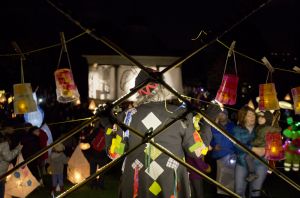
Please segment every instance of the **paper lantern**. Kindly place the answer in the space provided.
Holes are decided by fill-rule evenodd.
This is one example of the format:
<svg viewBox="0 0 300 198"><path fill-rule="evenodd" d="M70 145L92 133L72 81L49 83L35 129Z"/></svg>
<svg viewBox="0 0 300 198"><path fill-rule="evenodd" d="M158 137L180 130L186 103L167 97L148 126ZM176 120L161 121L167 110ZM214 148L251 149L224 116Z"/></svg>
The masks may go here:
<svg viewBox="0 0 300 198"><path fill-rule="evenodd" d="M73 77L73 75L71 69L69 69L63 68L65 69L60 69L56 70L54 74L55 76L56 87L57 101L62 103L66 103L71 102L78 100L80 96L76 85L75 84Z"/></svg>
<svg viewBox="0 0 300 198"><path fill-rule="evenodd" d="M67 170L68 180L75 184L79 183L85 179L90 176L90 167L89 163L82 152L79 145L78 145L72 155L69 161L68 162L68 168Z"/></svg>
<svg viewBox="0 0 300 198"><path fill-rule="evenodd" d="M277 161L278 160L282 160L284 157L284 152L282 142L282 137L280 133L277 133L267 132L265 139L266 139L265 157L265 158L269 160L273 160Z"/></svg>
<svg viewBox="0 0 300 198"><path fill-rule="evenodd" d="M291 90L293 99L294 105L295 114L300 114L300 87L295 87L297 88L294 88Z"/></svg>
<svg viewBox="0 0 300 198"><path fill-rule="evenodd" d="M32 90L31 85L30 83L23 83L21 84L16 84L13 86L14 94L14 113L17 114L22 114L30 112L33 112L37 110L37 106L33 98Z"/></svg>
<svg viewBox="0 0 300 198"><path fill-rule="evenodd" d="M214 99L223 104L232 105L234 105L236 102L237 90L239 77L235 75L231 74L225 74L223 77L222 82L216 96L216 98Z"/></svg>
<svg viewBox="0 0 300 198"><path fill-rule="evenodd" d="M17 197L26 197L36 188L40 185L38 181L36 179L32 174L27 166L27 165L20 168L10 175L5 184L5 194L10 196ZM18 164L24 161L24 160L21 154L20 154L17 159L17 164Z"/></svg>
<svg viewBox="0 0 300 198"><path fill-rule="evenodd" d="M269 83L265 84L260 84L259 87L259 109L262 111L272 110L276 110L280 109L279 104L277 97L277 93L275 88L275 84L273 83Z"/></svg>

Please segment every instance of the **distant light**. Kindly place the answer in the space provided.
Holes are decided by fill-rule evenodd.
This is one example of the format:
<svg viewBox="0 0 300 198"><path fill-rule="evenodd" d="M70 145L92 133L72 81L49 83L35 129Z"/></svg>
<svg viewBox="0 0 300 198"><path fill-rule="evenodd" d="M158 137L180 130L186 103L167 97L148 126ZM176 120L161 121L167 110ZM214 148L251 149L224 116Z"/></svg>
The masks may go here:
<svg viewBox="0 0 300 198"><path fill-rule="evenodd" d="M243 98L246 96L243 94L242 97Z"/></svg>
<svg viewBox="0 0 300 198"><path fill-rule="evenodd" d="M205 91L203 90L205 89L201 88L201 92Z"/></svg>
<svg viewBox="0 0 300 198"><path fill-rule="evenodd" d="M251 86L250 84L248 87L249 89L253 87Z"/></svg>
<svg viewBox="0 0 300 198"><path fill-rule="evenodd" d="M284 100L289 101L291 100L290 94L288 92L284 98Z"/></svg>
<svg viewBox="0 0 300 198"><path fill-rule="evenodd" d="M38 103L42 103L43 102L43 98L39 98L38 101Z"/></svg>
<svg viewBox="0 0 300 198"><path fill-rule="evenodd" d="M94 63L93 66L95 68L97 68L98 64L99 63Z"/></svg>

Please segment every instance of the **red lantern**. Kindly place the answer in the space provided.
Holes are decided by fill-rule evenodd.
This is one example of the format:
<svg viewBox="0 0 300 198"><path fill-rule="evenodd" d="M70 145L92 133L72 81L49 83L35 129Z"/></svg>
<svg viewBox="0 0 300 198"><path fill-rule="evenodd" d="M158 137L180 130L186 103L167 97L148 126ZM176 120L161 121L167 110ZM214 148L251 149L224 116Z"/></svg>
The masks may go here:
<svg viewBox="0 0 300 198"><path fill-rule="evenodd" d="M295 114L300 114L300 87L295 87L297 88L294 88L291 90L293 99L294 105Z"/></svg>
<svg viewBox="0 0 300 198"><path fill-rule="evenodd" d="M225 74L223 77L221 85L217 93L217 95L215 99L222 104L233 105L236 103L237 89L239 77L235 75L231 74Z"/></svg>
<svg viewBox="0 0 300 198"><path fill-rule="evenodd" d="M269 160L273 160L277 161L278 160L282 160L284 157L284 152L282 142L282 137L280 133L276 133L268 132L266 134L265 140L266 138L266 145L265 149L266 153L265 154L265 158Z"/></svg>

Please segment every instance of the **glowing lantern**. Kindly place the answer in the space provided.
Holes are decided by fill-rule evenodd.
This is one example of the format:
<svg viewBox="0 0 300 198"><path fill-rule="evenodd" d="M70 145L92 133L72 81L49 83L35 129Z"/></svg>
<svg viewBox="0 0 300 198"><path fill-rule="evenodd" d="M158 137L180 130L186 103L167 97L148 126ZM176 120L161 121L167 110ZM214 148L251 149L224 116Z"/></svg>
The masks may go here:
<svg viewBox="0 0 300 198"><path fill-rule="evenodd" d="M69 161L68 162L68 167L67 171L68 179L69 180L74 184L79 183L85 179L90 176L90 167L89 163L82 152L79 145L78 145L72 155Z"/></svg>
<svg viewBox="0 0 300 198"><path fill-rule="evenodd" d="M259 87L259 109L262 111L273 110L277 110L281 107L279 107L279 103L277 98L277 94L274 83L268 83L266 84L260 84Z"/></svg>
<svg viewBox="0 0 300 198"><path fill-rule="evenodd" d="M289 93L285 95L287 96L284 97L284 100L289 101L291 100L290 94Z"/></svg>
<svg viewBox="0 0 300 198"><path fill-rule="evenodd" d="M294 88L291 90L293 99L294 105L295 114L300 114L300 87L295 87L297 88Z"/></svg>
<svg viewBox="0 0 300 198"><path fill-rule="evenodd" d="M225 74L223 77L221 85L217 93L217 95L215 99L216 100L221 103L224 104L230 105L234 105L236 102L237 90L239 77L235 75L231 74Z"/></svg>
<svg viewBox="0 0 300 198"><path fill-rule="evenodd" d="M75 84L73 77L73 75L71 69L63 68L65 69L60 69L56 70L54 74L55 76L56 87L57 101L62 103L66 103L71 102L78 100L80 96L76 85Z"/></svg>
<svg viewBox="0 0 300 198"><path fill-rule="evenodd" d="M284 157L284 152L282 144L282 137L280 133L275 132L267 132L266 137L266 145L265 152L266 150L265 157L266 159L271 160L282 160Z"/></svg>
<svg viewBox="0 0 300 198"><path fill-rule="evenodd" d="M96 109L96 105L94 100L91 100L91 101L89 105L88 109L93 111L94 110Z"/></svg>
<svg viewBox="0 0 300 198"><path fill-rule="evenodd" d="M30 112L33 112L37 110L37 107L35 102L33 98L31 84L29 83L23 83L21 84L16 84L13 86L14 94L14 113L17 114L22 114Z"/></svg>
<svg viewBox="0 0 300 198"><path fill-rule="evenodd" d="M90 148L90 144L88 143L81 142L80 145L80 149L83 150L88 150Z"/></svg>

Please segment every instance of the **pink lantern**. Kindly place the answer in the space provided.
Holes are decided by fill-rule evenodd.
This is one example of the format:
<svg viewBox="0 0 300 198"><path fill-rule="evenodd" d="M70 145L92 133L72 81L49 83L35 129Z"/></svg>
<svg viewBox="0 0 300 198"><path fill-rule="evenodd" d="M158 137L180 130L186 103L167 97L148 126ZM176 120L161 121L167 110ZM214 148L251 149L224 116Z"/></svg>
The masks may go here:
<svg viewBox="0 0 300 198"><path fill-rule="evenodd" d="M278 160L282 160L284 157L284 152L282 142L282 137L280 133L277 133L267 132L265 139L266 139L265 157L265 158L269 160L273 160L277 161Z"/></svg>
<svg viewBox="0 0 300 198"><path fill-rule="evenodd" d="M237 90L239 77L235 75L231 74L225 74L223 77L221 85L217 93L217 95L215 99L219 102L223 104L232 105L234 105L236 102Z"/></svg>
<svg viewBox="0 0 300 198"><path fill-rule="evenodd" d="M294 88L291 90L293 99L294 105L295 114L300 114L300 87L295 87L297 88Z"/></svg>
<svg viewBox="0 0 300 198"><path fill-rule="evenodd" d="M76 85L75 84L73 77L73 75L71 69L69 69L63 68L65 69L60 69L56 70L54 74L55 76L56 87L57 99L58 102L65 103L72 102L78 100L80 96Z"/></svg>
<svg viewBox="0 0 300 198"><path fill-rule="evenodd" d="M277 93L275 88L275 84L273 83L269 83L265 84L260 84L259 87L259 109L263 111L272 110L276 110L280 109L279 104L277 97Z"/></svg>

